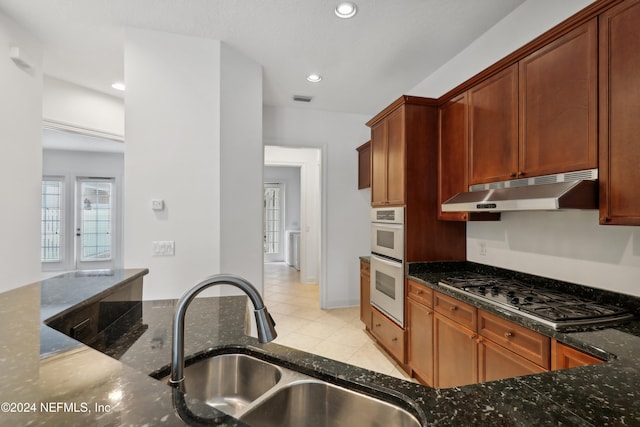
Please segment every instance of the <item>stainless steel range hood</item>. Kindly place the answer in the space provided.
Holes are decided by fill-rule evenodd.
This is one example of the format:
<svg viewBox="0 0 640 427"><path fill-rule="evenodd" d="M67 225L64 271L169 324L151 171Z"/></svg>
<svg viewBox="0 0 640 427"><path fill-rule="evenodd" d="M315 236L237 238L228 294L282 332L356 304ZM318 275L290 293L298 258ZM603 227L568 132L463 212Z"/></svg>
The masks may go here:
<svg viewBox="0 0 640 427"><path fill-rule="evenodd" d="M598 209L598 184L596 180L590 179L581 179L571 180L571 174L562 174L521 180L516 180L499 183L501 188L473 189L471 191L458 194L442 204L442 212L494 212L544 210L580 209ZM594 170L581 172L590 172L592 178ZM597 169L594 174L597 178Z"/></svg>

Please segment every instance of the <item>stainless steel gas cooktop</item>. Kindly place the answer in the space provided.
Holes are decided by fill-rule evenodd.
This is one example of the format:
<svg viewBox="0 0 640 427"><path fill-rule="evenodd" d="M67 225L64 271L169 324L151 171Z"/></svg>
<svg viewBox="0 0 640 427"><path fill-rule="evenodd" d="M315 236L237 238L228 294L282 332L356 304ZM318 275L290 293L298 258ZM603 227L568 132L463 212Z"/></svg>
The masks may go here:
<svg viewBox="0 0 640 427"><path fill-rule="evenodd" d="M601 326L617 324L630 320L634 317L621 307L601 304L590 300L547 289L535 288L515 280L473 273L466 273L462 275L448 277L441 280L439 285L482 301L490 303L540 322L557 330L567 329L572 327Z"/></svg>

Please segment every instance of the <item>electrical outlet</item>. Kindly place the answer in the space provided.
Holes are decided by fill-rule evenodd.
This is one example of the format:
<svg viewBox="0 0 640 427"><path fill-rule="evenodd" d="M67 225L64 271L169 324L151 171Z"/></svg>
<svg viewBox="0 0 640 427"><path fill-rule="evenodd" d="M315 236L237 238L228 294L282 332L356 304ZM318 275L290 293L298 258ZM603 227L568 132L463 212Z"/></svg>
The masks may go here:
<svg viewBox="0 0 640 427"><path fill-rule="evenodd" d="M175 241L152 241L152 256L175 256Z"/></svg>
<svg viewBox="0 0 640 427"><path fill-rule="evenodd" d="M486 256L487 254L487 250L486 243L482 242L479 245L479 255L482 256Z"/></svg>

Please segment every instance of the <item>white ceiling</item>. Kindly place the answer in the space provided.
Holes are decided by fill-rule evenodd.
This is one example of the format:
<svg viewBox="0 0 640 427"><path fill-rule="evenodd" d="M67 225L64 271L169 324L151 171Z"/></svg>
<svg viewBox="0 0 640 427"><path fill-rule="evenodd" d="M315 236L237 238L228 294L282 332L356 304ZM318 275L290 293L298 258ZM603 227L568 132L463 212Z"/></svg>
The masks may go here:
<svg viewBox="0 0 640 427"><path fill-rule="evenodd" d="M339 0L0 0L0 9L40 38L44 44L44 72L51 76L114 95L122 96L109 87L112 82L123 78L123 46L126 26L221 40L261 64L264 70L264 103L353 113L374 114L402 94L406 93L518 6L526 0L356 0L358 14L352 19L338 19L333 11ZM311 72L322 74L323 82L316 84L308 83L304 77ZM309 105L292 101L293 94L314 96Z"/></svg>

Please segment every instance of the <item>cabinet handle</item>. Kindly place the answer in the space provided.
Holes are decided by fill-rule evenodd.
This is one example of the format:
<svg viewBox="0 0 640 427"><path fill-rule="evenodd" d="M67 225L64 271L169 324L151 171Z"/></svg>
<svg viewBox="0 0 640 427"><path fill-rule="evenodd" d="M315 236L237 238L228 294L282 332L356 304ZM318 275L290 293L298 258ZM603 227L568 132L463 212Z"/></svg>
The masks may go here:
<svg viewBox="0 0 640 427"><path fill-rule="evenodd" d="M392 337L392 342L395 342L399 340L397 339L399 338L395 337L393 339Z"/></svg>
<svg viewBox="0 0 640 427"><path fill-rule="evenodd" d="M375 327L379 327L382 325L380 323L376 323L375 326Z"/></svg>
<svg viewBox="0 0 640 427"><path fill-rule="evenodd" d="M427 316L431 316L432 314L432 312L427 312Z"/></svg>
<svg viewBox="0 0 640 427"><path fill-rule="evenodd" d="M481 338L479 338L477 342L479 343L477 344L483 344L483 339Z"/></svg>
<svg viewBox="0 0 640 427"><path fill-rule="evenodd" d="M477 335L473 334L470 336L470 339L473 339L477 337L475 336Z"/></svg>
<svg viewBox="0 0 640 427"><path fill-rule="evenodd" d="M511 332L507 332L504 334L505 338L509 339L509 338L513 337L513 333Z"/></svg>
<svg viewBox="0 0 640 427"><path fill-rule="evenodd" d="M422 290L418 290L417 293L417 295L422 295L423 293L423 291Z"/></svg>
<svg viewBox="0 0 640 427"><path fill-rule="evenodd" d="M453 305L455 306L451 306L450 309L451 311L455 311L457 310L457 306Z"/></svg>
<svg viewBox="0 0 640 427"><path fill-rule="evenodd" d="M509 176L512 178L515 178L516 176L516 172L511 172Z"/></svg>
<svg viewBox="0 0 640 427"><path fill-rule="evenodd" d="M518 177L521 177L526 175L527 174L523 171L519 171L518 173Z"/></svg>

